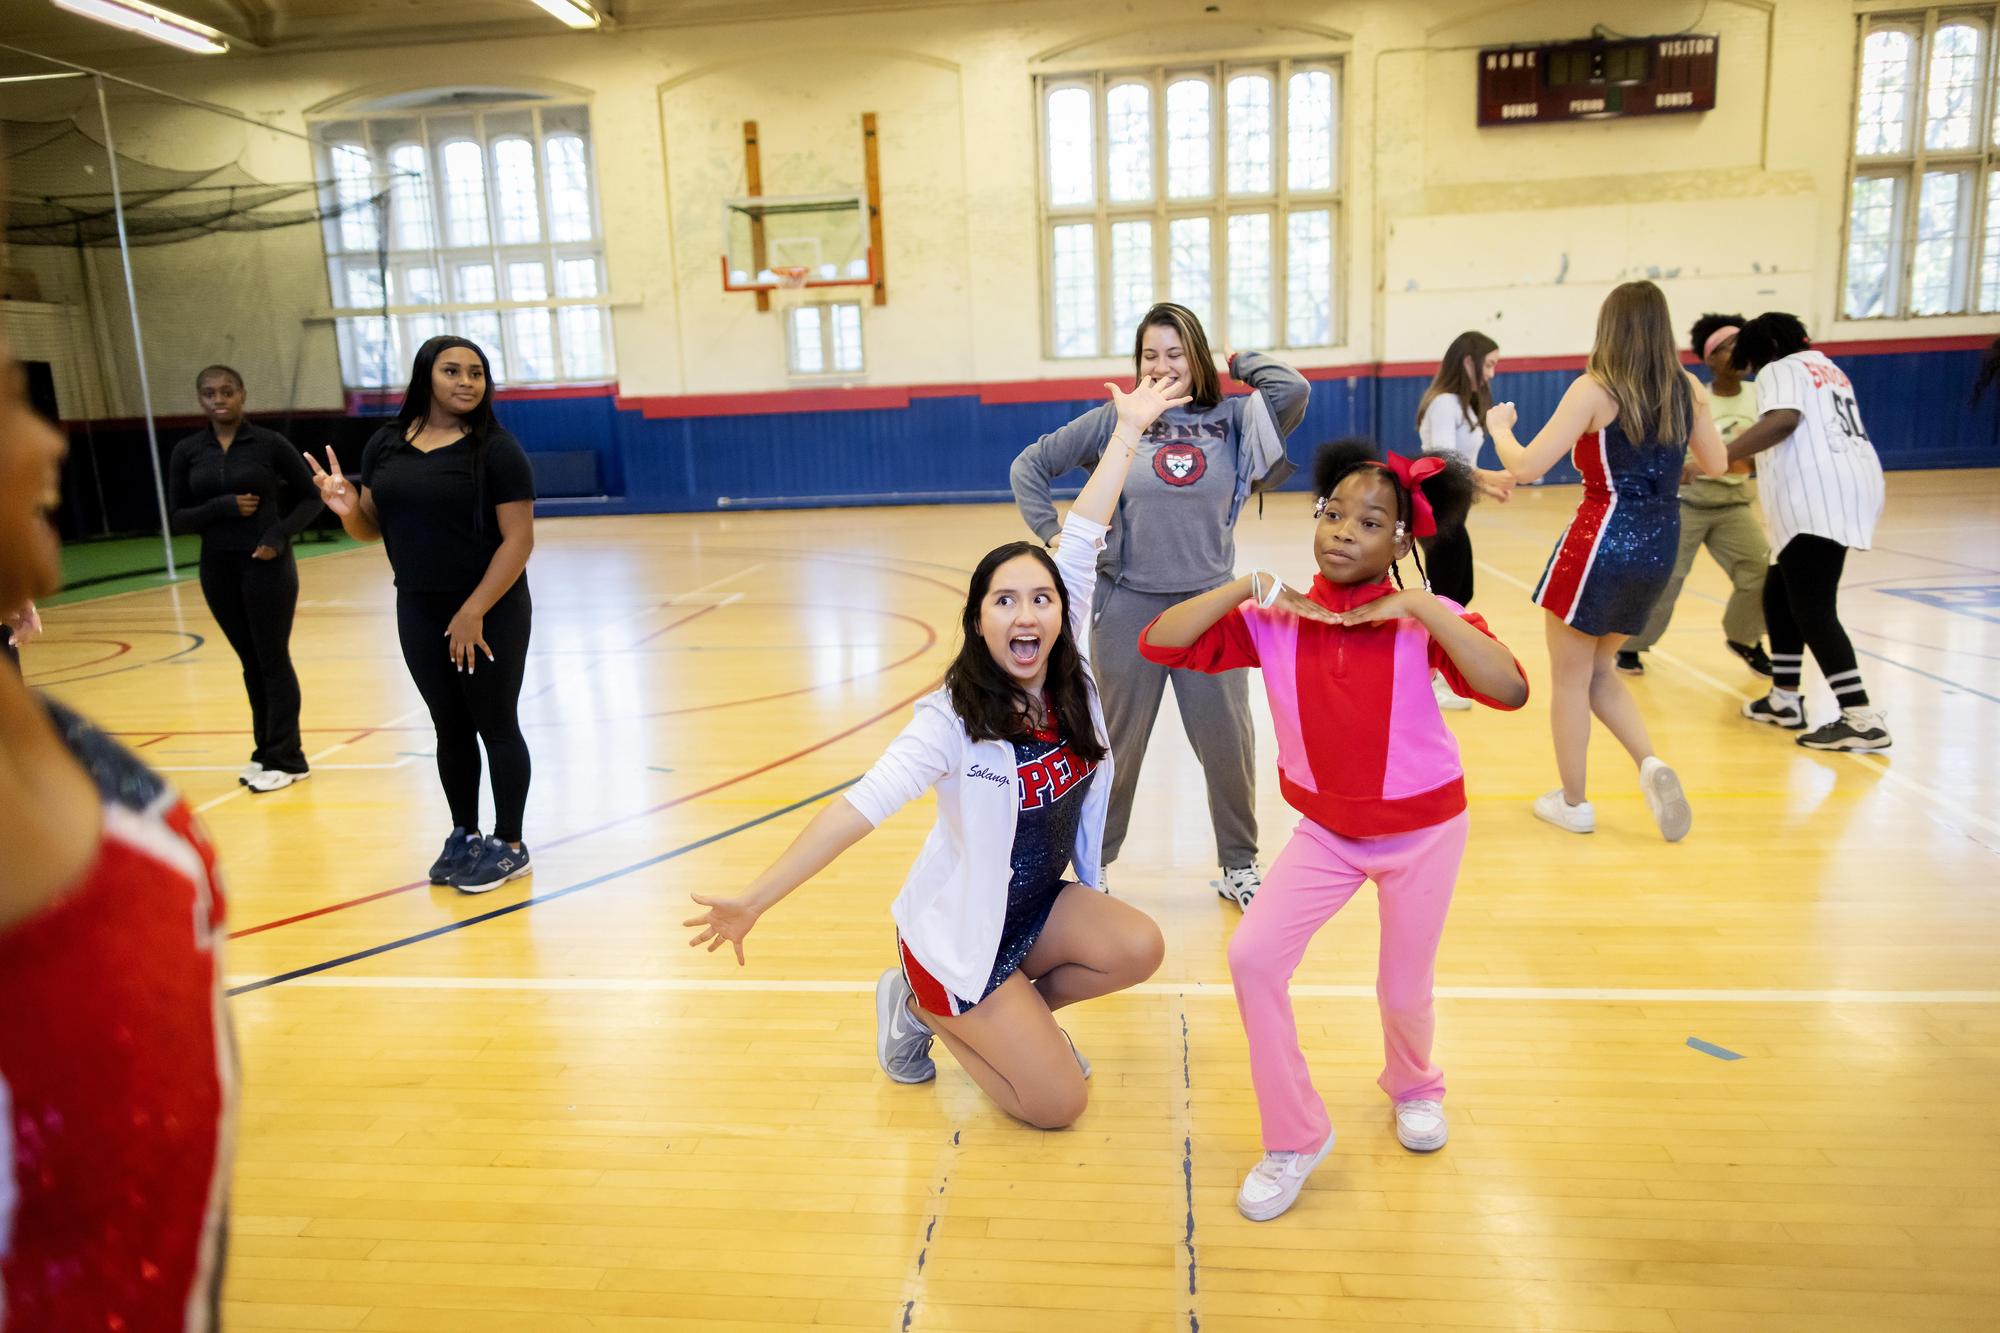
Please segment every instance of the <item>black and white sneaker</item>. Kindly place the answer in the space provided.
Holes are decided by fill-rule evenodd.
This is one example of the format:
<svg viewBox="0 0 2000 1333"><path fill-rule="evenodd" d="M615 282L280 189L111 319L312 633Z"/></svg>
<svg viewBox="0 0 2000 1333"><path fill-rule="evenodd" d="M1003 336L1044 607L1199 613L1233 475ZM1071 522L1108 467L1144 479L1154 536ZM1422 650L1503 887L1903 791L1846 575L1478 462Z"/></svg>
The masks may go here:
<svg viewBox="0 0 2000 1333"><path fill-rule="evenodd" d="M1644 675L1645 668L1640 653L1633 651L1621 651L1616 652L1614 664L1617 671L1632 675Z"/></svg>
<svg viewBox="0 0 2000 1333"><path fill-rule="evenodd" d="M1885 750L1891 747L1892 741L1880 712L1872 709L1848 709L1835 719L1797 738L1797 745L1815 750L1861 752Z"/></svg>
<svg viewBox="0 0 2000 1333"><path fill-rule="evenodd" d="M1806 724L1801 697L1796 695L1784 696L1774 690L1762 698L1746 702L1741 709L1742 715L1750 720L1796 731L1804 729Z"/></svg>
<svg viewBox="0 0 2000 1333"><path fill-rule="evenodd" d="M461 892L471 894L488 892L511 880L527 875L531 870L531 859L524 843L518 850L496 836L488 836L482 840L476 852L463 869L454 874L449 882Z"/></svg>
<svg viewBox="0 0 2000 1333"><path fill-rule="evenodd" d="M429 882L434 885L446 885L451 883L455 875L470 868L477 856L483 841L477 830L455 826L446 839L440 855L430 868L428 874Z"/></svg>
<svg viewBox="0 0 2000 1333"><path fill-rule="evenodd" d="M1219 896L1247 910L1261 886L1261 872L1254 863L1249 866L1225 870L1222 879L1210 881Z"/></svg>
<svg viewBox="0 0 2000 1333"><path fill-rule="evenodd" d="M1760 642L1747 645L1730 640L1726 640L1729 650L1741 659L1755 673L1768 679L1774 676L1773 665L1764 648Z"/></svg>

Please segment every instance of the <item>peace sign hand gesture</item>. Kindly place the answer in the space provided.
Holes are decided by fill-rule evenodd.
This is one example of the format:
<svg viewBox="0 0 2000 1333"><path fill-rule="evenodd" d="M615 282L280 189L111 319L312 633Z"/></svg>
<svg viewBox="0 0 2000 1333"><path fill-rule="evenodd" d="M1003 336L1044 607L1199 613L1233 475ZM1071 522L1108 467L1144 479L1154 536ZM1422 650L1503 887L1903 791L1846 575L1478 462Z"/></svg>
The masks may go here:
<svg viewBox="0 0 2000 1333"><path fill-rule="evenodd" d="M1182 381L1148 375L1140 378L1131 392L1127 393L1114 383L1107 383L1120 430L1129 428L1135 442L1165 410L1191 402L1191 397Z"/></svg>
<svg viewBox="0 0 2000 1333"><path fill-rule="evenodd" d="M331 445L326 448L327 467L322 467L317 458L309 453L305 455L322 501L333 514L344 519L357 512L359 505L359 494L347 480L335 455Z"/></svg>

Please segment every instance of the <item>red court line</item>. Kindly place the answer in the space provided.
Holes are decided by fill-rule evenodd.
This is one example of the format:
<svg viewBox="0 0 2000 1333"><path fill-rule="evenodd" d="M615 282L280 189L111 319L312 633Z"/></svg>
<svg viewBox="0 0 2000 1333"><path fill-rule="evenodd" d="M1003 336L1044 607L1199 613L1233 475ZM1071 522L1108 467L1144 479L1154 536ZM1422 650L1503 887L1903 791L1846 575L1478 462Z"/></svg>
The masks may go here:
<svg viewBox="0 0 2000 1333"><path fill-rule="evenodd" d="M842 740L908 706L930 691L927 687L832 735L792 753L711 785L658 804L546 842L543 848L552 848L603 832L638 819L657 814L771 771ZM327 905L285 918L234 931L227 938L236 939L343 910L430 885L426 879Z"/></svg>
<svg viewBox="0 0 2000 1333"><path fill-rule="evenodd" d="M57 643L87 643L113 645L113 651L97 658L67 664L25 678L31 683L38 682L48 676L95 666L114 659L132 651L134 646L126 641L90 638L63 638L46 640L46 646L53 646Z"/></svg>
<svg viewBox="0 0 2000 1333"><path fill-rule="evenodd" d="M671 622L640 638L627 647L636 648L672 630L688 623L695 619L720 609L722 604L718 602L707 605L680 619Z"/></svg>

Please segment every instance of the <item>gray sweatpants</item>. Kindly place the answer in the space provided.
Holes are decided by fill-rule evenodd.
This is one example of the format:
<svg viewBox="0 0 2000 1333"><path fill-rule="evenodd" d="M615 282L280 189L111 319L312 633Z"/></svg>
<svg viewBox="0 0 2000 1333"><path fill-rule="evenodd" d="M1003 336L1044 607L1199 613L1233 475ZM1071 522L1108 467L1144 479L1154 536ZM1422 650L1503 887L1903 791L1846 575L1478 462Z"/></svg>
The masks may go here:
<svg viewBox="0 0 2000 1333"><path fill-rule="evenodd" d="M1254 742L1248 704L1248 670L1237 670L1215 675L1157 665L1141 658L1136 644L1141 630L1163 611L1197 593L1148 593L1117 586L1099 579L1093 635L1093 664L1116 764L1104 836L1103 861L1115 862L1125 838L1145 755L1169 676L1186 734L1203 769L1219 864L1226 870L1249 866L1257 857Z"/></svg>
<svg viewBox="0 0 2000 1333"><path fill-rule="evenodd" d="M1625 642L1624 651L1641 652L1651 648L1665 632L1672 617L1676 601L1701 547L1706 545L1733 582L1733 590L1722 615L1727 640L1752 646L1762 639L1765 626L1762 605L1763 587L1771 558L1766 538L1749 503L1702 507L1684 503L1680 506L1681 529L1675 566L1642 631Z"/></svg>

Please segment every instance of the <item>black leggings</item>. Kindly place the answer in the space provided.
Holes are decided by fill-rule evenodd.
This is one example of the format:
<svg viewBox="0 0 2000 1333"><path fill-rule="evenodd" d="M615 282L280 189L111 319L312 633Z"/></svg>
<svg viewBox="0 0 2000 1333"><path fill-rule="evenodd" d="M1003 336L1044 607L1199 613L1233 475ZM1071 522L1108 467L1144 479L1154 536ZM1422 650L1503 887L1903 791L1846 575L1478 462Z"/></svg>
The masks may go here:
<svg viewBox="0 0 2000 1333"><path fill-rule="evenodd" d="M1418 540L1426 571L1433 593L1458 603L1462 607L1469 605L1474 593L1474 565L1472 545L1467 530L1461 527L1451 533Z"/></svg>
<svg viewBox="0 0 2000 1333"><path fill-rule="evenodd" d="M531 756L517 716L532 621L532 603L523 577L484 616L483 636L494 660L478 652L475 671L461 672L450 662L446 631L465 598L398 591L397 608L399 637L406 664L436 726L436 765L454 824L469 830L479 828L480 744L483 740L490 765L495 810L494 835L510 843L519 841L531 775Z"/></svg>
<svg viewBox="0 0 2000 1333"><path fill-rule="evenodd" d="M1767 575L1762 601L1770 639L1774 687L1797 693L1807 647L1843 708L1867 707L1869 701L1852 644L1838 617L1837 595L1848 547L1817 535L1803 534L1793 537L1778 554Z"/></svg>
<svg viewBox="0 0 2000 1333"><path fill-rule="evenodd" d="M254 560L248 551L213 551L205 545L200 557L199 582L207 605L239 660L251 709L255 744L251 758L265 768L303 774L308 768L300 737L301 690L288 650L300 587L296 563L289 549L270 560Z"/></svg>

